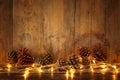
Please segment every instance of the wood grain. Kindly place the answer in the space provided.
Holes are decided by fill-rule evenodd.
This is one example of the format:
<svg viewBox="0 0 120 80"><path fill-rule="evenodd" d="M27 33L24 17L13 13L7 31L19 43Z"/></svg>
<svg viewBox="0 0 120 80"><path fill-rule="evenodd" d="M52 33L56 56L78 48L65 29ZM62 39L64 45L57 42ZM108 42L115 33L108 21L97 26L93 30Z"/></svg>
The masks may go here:
<svg viewBox="0 0 120 80"><path fill-rule="evenodd" d="M118 37L120 29L118 18L119 16L119 8L120 4L119 6L119 0L107 0L106 3L106 20L107 34L108 38L110 41L110 47L109 52L110 50L109 56L110 60L109 58L110 62L118 62L117 59L118 54L117 56L118 52L118 51L120 47L119 46L120 42L119 44L120 39L119 41Z"/></svg>
<svg viewBox="0 0 120 80"><path fill-rule="evenodd" d="M91 10L91 1L89 0L77 0L76 4L77 2L76 7L76 14L75 19L76 17L75 22L75 46L78 47L85 46L90 47L91 41L91 13L92 15Z"/></svg>
<svg viewBox="0 0 120 80"><path fill-rule="evenodd" d="M12 42L13 37L12 36L13 32L12 29L13 27L12 22L13 20L12 15L13 15L12 10L12 1L10 0L4 1L6 0L0 0L0 55L1 53L0 58L0 64L5 63L7 60L7 54L12 48L13 40Z"/></svg>
<svg viewBox="0 0 120 80"><path fill-rule="evenodd" d="M13 4L10 0L6 1L4 0L0 0L0 49L1 53L5 54L5 55L1 56L0 55L1 62L6 55L5 53L10 50L13 49L18 49L22 47L27 47L31 51L33 55L37 55L47 53L45 52L50 52L55 55L55 58L62 57L67 58L69 54L76 53L75 51L77 47L87 46L91 49L95 44L100 43L107 47L108 52L108 61L113 62L115 62L120 61L120 37L119 39L120 31L120 0L13 0Z"/></svg>

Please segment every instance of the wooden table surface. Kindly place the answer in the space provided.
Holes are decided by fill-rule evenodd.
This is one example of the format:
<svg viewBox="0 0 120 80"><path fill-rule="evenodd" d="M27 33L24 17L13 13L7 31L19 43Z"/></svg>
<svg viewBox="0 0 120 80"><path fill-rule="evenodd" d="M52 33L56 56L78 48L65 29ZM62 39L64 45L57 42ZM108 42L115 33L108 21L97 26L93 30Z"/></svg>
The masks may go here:
<svg viewBox="0 0 120 80"><path fill-rule="evenodd" d="M70 78L70 77L67 79L65 75L65 73L54 73L52 77L50 73L44 73L40 74L36 73L30 73L30 74L27 78L26 80L116 80L120 80L120 73L115 75L112 73L105 73L104 75L100 73L96 73L92 74L87 72L82 73L80 74L81 73L76 73L73 79ZM23 76L23 73L0 73L0 80L25 80Z"/></svg>

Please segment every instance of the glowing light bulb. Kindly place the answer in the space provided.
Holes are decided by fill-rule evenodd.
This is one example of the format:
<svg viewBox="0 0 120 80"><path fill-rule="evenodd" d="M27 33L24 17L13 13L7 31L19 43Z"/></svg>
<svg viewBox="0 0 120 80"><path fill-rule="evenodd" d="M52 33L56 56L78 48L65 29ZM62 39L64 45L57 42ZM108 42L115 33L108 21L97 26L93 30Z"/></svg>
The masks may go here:
<svg viewBox="0 0 120 80"><path fill-rule="evenodd" d="M37 67L37 70L39 74L40 78L41 76L43 71L40 66L38 69Z"/></svg>
<svg viewBox="0 0 120 80"><path fill-rule="evenodd" d="M103 73L101 74L105 74L107 70L107 68L103 68L101 72Z"/></svg>
<svg viewBox="0 0 120 80"><path fill-rule="evenodd" d="M11 64L7 64L8 71L10 71L10 70L12 66Z"/></svg>
<svg viewBox="0 0 120 80"><path fill-rule="evenodd" d="M105 64L101 65L102 69L102 74L105 74L107 70L107 66L108 65Z"/></svg>
<svg viewBox="0 0 120 80"><path fill-rule="evenodd" d="M41 66L38 70L39 74L40 73L44 71L41 69Z"/></svg>
<svg viewBox="0 0 120 80"><path fill-rule="evenodd" d="M23 76L24 76L24 79L26 80L29 75L29 68L26 68L26 69Z"/></svg>
<svg viewBox="0 0 120 80"><path fill-rule="evenodd" d="M51 70L51 76L53 79L53 74L54 68L52 66L50 72Z"/></svg>
<svg viewBox="0 0 120 80"><path fill-rule="evenodd" d="M116 66L115 65L111 66L115 69L116 69Z"/></svg>
<svg viewBox="0 0 120 80"><path fill-rule="evenodd" d="M103 68L103 69L107 67L104 63L102 66L101 64L101 68Z"/></svg>
<svg viewBox="0 0 120 80"><path fill-rule="evenodd" d="M69 74L68 70L67 72L66 70L66 80L68 80Z"/></svg>
<svg viewBox="0 0 120 80"><path fill-rule="evenodd" d="M10 68L13 66L10 64L8 64L7 67Z"/></svg>
<svg viewBox="0 0 120 80"><path fill-rule="evenodd" d="M55 71L54 70L53 66L52 68L51 66L51 72Z"/></svg>
<svg viewBox="0 0 120 80"><path fill-rule="evenodd" d="M90 69L93 74L94 70L92 66L90 66Z"/></svg>
<svg viewBox="0 0 120 80"><path fill-rule="evenodd" d="M116 73L116 74L120 72L118 70L116 66L116 65L111 66L114 68L114 73Z"/></svg>
<svg viewBox="0 0 120 80"><path fill-rule="evenodd" d="M94 63L92 64L96 64L95 60L91 61Z"/></svg>
<svg viewBox="0 0 120 80"><path fill-rule="evenodd" d="M80 75L82 74L83 68L82 70L83 66L84 65L80 65Z"/></svg>
<svg viewBox="0 0 120 80"><path fill-rule="evenodd" d="M32 67L35 67L35 64L33 62Z"/></svg>
<svg viewBox="0 0 120 80"><path fill-rule="evenodd" d="M70 70L70 76L72 80L74 77L75 70L73 69Z"/></svg>
<svg viewBox="0 0 120 80"><path fill-rule="evenodd" d="M83 65L80 65L80 69L84 68L83 67Z"/></svg>

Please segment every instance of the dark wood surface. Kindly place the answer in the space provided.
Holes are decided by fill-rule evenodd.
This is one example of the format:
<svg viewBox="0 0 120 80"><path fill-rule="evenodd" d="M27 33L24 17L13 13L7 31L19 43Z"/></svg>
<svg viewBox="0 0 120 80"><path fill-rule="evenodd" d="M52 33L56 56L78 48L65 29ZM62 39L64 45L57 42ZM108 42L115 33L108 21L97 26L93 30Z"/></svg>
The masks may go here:
<svg viewBox="0 0 120 80"><path fill-rule="evenodd" d="M6 59L7 55L7 52L11 50L13 46L13 22L12 24L13 20L13 15L12 17L13 13L12 2L11 0L4 1L6 0L0 0L0 63L3 63L7 61Z"/></svg>
<svg viewBox="0 0 120 80"><path fill-rule="evenodd" d="M52 50L54 55L57 57L55 58L62 57L67 57L66 55L73 53L76 51L76 47L85 46L92 48L92 46L98 43L101 43L106 46L109 52L108 55L108 61L120 61L120 37L119 39L120 31L120 0L10 0L4 1L6 0L0 0L0 54L2 54L2 56L0 56L0 63L1 63L7 58L6 56L8 51L12 49L18 49L22 47L26 47L31 50L32 54L35 55L42 54L46 53L46 51Z"/></svg>
<svg viewBox="0 0 120 80"><path fill-rule="evenodd" d="M28 80L120 80L120 75L118 74L119 75L114 75L111 73L107 73L103 75L99 73L96 73L92 75L91 73L81 73L83 74L76 73L73 79L69 77L68 79L66 78L64 73L59 73L53 74L53 78L51 75L52 74L46 73L42 73L41 75L37 73L32 73L28 76L29 77L25 79ZM25 80L23 76L23 74L19 73L10 73L12 74L4 73L0 73L0 80Z"/></svg>

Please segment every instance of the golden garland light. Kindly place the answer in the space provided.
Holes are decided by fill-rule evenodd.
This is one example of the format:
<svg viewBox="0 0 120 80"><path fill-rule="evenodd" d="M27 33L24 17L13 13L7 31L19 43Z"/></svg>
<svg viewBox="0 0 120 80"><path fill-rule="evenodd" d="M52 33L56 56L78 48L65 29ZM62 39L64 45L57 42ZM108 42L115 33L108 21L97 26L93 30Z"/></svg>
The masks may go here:
<svg viewBox="0 0 120 80"><path fill-rule="evenodd" d="M53 73L59 72L61 72L56 70L60 69L62 69L60 68L67 70L65 71L64 71L66 79L67 80L70 78L71 78L71 80L75 77L75 73L79 73L82 74L82 72L86 72L86 71L91 73L92 75L97 72L97 73L101 73L103 75L107 72L112 72L114 76L113 77L115 80L115 75L117 75L120 71L120 67L118 65L120 64L112 64L114 65L106 63L102 62L103 63L97 63L94 61L89 65L90 67L86 69L86 66L81 64L79 65L79 69L75 69L68 65L68 66L59 67L55 65L57 64L46 65L42 66L39 64L34 63L30 66L25 68L26 69L21 69L22 72L22 70L24 71L23 76L25 80L27 80L28 77L32 70L33 71L36 73L41 74L44 72L45 73L50 73L52 78L53 78ZM12 64L7 64L6 68L7 66L7 71L10 73L14 71L15 73L14 69L17 69L13 67L16 67L11 65Z"/></svg>
<svg viewBox="0 0 120 80"><path fill-rule="evenodd" d="M8 71L9 73L12 66L11 64L7 64Z"/></svg>
<svg viewBox="0 0 120 80"><path fill-rule="evenodd" d="M24 79L26 80L29 75L29 68L26 68L23 76L24 76Z"/></svg>

